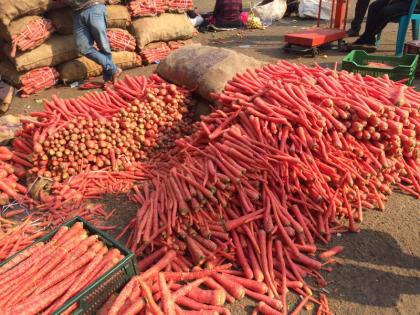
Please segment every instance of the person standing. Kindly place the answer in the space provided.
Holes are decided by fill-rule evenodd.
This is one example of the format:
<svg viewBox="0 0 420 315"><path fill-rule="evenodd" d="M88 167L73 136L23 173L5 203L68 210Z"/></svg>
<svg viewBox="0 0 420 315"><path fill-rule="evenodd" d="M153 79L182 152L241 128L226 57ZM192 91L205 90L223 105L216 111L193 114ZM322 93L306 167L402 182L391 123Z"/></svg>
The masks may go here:
<svg viewBox="0 0 420 315"><path fill-rule="evenodd" d="M242 0L217 0L215 6L213 14L213 22L216 27L221 28L238 28L244 26L241 19L242 7Z"/></svg>
<svg viewBox="0 0 420 315"><path fill-rule="evenodd" d="M347 36L350 37L355 37L359 36L359 35L361 28L362 23L367 11L369 6L370 0L357 0L355 10L355 15L353 20L351 23L351 27L347 32Z"/></svg>
<svg viewBox="0 0 420 315"><path fill-rule="evenodd" d="M123 71L113 63L110 45L106 34L107 28L106 20L107 16L106 10L105 1L109 4L113 4L115 0L65 0L74 9L74 18L73 31L75 38L77 48L80 54L92 60L102 66L103 70L103 75L104 81L112 81L114 84ZM94 43L96 43L97 48L94 47Z"/></svg>

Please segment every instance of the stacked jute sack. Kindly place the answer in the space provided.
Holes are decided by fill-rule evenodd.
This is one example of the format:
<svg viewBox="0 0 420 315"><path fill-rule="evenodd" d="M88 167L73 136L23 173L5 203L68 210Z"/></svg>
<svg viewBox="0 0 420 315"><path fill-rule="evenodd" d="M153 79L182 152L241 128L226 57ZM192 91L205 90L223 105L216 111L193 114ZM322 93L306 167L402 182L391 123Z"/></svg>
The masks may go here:
<svg viewBox="0 0 420 315"><path fill-rule="evenodd" d="M133 21L129 29L136 39L137 45L141 53L143 60L146 64L159 61L167 56L172 50L189 43L189 39L193 37L196 31L185 13L194 8L192 0L128 0L127 6ZM178 43L173 42L178 41Z"/></svg>
<svg viewBox="0 0 420 315"><path fill-rule="evenodd" d="M141 57L135 52L136 44L134 37L126 30L131 23L131 18L125 5L107 5L107 34L110 44L114 63L122 69L127 69L140 66L142 64ZM57 67L62 81L67 84L97 76L102 75L102 70L101 66L85 57L78 57L78 58L70 60L61 64ZM46 14L52 21L54 26L59 34L63 36L70 36L73 32L73 12L65 8L50 11Z"/></svg>
<svg viewBox="0 0 420 315"><path fill-rule="evenodd" d="M73 14L71 8L63 7L64 1L46 0L1 0L0 9L0 39L6 43L1 48L0 72L1 78L19 88L23 94L31 94L54 85L60 79L65 83L79 81L102 74L102 69L99 65L84 57L78 55L73 35ZM142 58L135 52L140 52L145 62L150 63L163 59L173 50L188 43L187 39L191 38L196 32L185 14L186 11L193 8L192 0L127 0L127 5L107 5L107 33L113 53L113 60L119 67L126 69L142 65Z"/></svg>
<svg viewBox="0 0 420 315"><path fill-rule="evenodd" d="M0 74L3 80L8 82L19 88L24 95L33 93L56 84L60 78L66 83L85 79L92 76L100 75L102 71L101 67L95 63L78 55L73 35L73 14L71 8L55 5L63 1L45 0L1 0L0 9L0 39L6 43L2 45L0 67ZM122 5L107 6L107 23L110 28L108 32L113 49L113 59L118 66L124 69L141 65L141 57L135 53L135 39L126 30L131 20L126 6Z"/></svg>

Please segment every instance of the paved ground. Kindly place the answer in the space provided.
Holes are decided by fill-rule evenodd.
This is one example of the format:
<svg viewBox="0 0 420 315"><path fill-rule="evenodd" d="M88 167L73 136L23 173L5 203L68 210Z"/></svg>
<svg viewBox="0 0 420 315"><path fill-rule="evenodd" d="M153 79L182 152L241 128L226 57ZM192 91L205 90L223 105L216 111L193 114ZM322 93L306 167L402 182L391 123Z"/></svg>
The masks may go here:
<svg viewBox="0 0 420 315"><path fill-rule="evenodd" d="M346 249L340 259L342 265L334 267L334 271L327 275L327 280L332 282L327 288L332 310L337 314L348 315L385 315L389 314L414 315L420 314L420 229L419 202L410 197L394 193L388 203L384 213L372 211L366 213L361 234L346 234L334 239L333 243L344 245ZM314 25L315 21L304 21L291 18L282 21L264 31L237 31L213 34L201 34L194 40L206 44L227 47L262 60L271 61L281 58L289 59L299 63L311 64L316 62L329 67L342 60L343 53L328 51L315 58L304 58L284 54L281 48L283 34L304 27ZM26 99L15 99L10 113L20 113L37 109L42 106L35 101L48 97L53 93L66 97L81 94L81 92L71 88L57 88ZM396 25L390 25L384 33L380 53L393 54ZM132 206L114 198L108 202L119 206L121 215L118 220L121 226L134 213ZM200 12L212 11L214 0L194 0ZM232 307L233 314L245 314L251 301L246 301ZM127 71L131 74L149 74L155 70L154 65ZM415 86L420 87L420 83L418 79Z"/></svg>

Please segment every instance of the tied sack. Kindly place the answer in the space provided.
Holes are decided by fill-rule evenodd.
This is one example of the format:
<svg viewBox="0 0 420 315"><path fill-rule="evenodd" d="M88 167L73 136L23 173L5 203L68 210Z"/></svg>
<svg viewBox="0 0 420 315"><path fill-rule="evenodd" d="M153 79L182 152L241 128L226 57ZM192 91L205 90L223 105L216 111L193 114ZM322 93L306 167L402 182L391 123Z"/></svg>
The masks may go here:
<svg viewBox="0 0 420 315"><path fill-rule="evenodd" d="M58 33L64 35L68 35L73 33L73 15L72 11L67 8L63 8L50 11L47 13L47 17L52 20L54 26ZM110 5L106 6L107 10L107 28L115 28L126 29L129 24L131 23L131 19L126 6L120 5Z"/></svg>
<svg viewBox="0 0 420 315"><path fill-rule="evenodd" d="M60 77L65 84L71 83L77 81L81 81L93 77L98 76L102 74L102 67L93 61L85 57L81 57L67 62L57 67L60 74ZM128 69L140 66L142 61L140 56L133 52L122 51L120 52L112 52L112 58L114 63L118 66L123 69Z"/></svg>
<svg viewBox="0 0 420 315"><path fill-rule="evenodd" d="M5 53L14 64L17 71L27 71L46 66L54 66L67 61L78 57L78 51L72 35L65 36L53 36L41 45L30 51L22 53L18 53L15 58L10 58L10 53L12 48L9 44L5 45Z"/></svg>
<svg viewBox="0 0 420 315"><path fill-rule="evenodd" d="M25 26L29 24L34 21L42 21L43 18L40 16L27 16L20 18L13 21L8 25L7 26L0 24L0 39L1 39L7 42L12 42L13 37L19 35L17 34L21 33Z"/></svg>
<svg viewBox="0 0 420 315"><path fill-rule="evenodd" d="M193 37L195 29L185 14L170 14L166 13L155 17L145 17L134 20L131 26L131 32L135 37L138 45L140 49L145 47L149 43L162 41L167 42L167 41L188 39Z"/></svg>
<svg viewBox="0 0 420 315"><path fill-rule="evenodd" d="M40 15L47 11L47 10L52 9L55 7L65 6L65 3L61 1L49 0L0 0L0 23L4 26L10 25L11 21L23 16L34 15Z"/></svg>
<svg viewBox="0 0 420 315"><path fill-rule="evenodd" d="M218 93L222 92L227 82L233 78L235 74L243 72L247 69L252 69L263 66L263 62L228 49L207 46L203 46L199 44L193 44L176 50L158 64L157 73L166 80L173 82L191 89L196 88L198 94L207 99L211 100L211 93Z"/></svg>

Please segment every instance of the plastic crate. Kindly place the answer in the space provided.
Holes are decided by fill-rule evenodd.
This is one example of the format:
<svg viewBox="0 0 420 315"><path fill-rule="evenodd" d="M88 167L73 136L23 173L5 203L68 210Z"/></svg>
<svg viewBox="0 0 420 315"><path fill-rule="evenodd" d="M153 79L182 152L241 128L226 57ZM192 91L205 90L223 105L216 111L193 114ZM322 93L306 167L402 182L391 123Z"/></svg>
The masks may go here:
<svg viewBox="0 0 420 315"><path fill-rule="evenodd" d="M71 314L76 315L94 314L96 310L102 306L114 292L121 290L129 281L134 276L138 273L137 267L137 263L135 255L118 242L114 240L105 233L97 229L90 223L79 217L76 217L62 225L70 227L77 222L83 222L84 229L91 235L98 235L100 240L110 248L116 248L125 256L118 264L108 271L78 294L70 299L56 311L52 315L59 315L76 302L79 307ZM47 241L51 239L59 227L54 230L19 252L0 263L1 266L18 254L38 242Z"/></svg>
<svg viewBox="0 0 420 315"><path fill-rule="evenodd" d="M364 76L367 75L378 77L387 74L392 80L396 81L408 78L407 85L411 85L415 77L418 60L418 55L411 55L411 54L400 56L385 56L368 54L362 50L353 50L346 56L344 58L342 62L342 69L355 73L359 73ZM368 66L368 62L377 62L387 64L393 68L383 68Z"/></svg>

